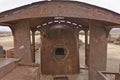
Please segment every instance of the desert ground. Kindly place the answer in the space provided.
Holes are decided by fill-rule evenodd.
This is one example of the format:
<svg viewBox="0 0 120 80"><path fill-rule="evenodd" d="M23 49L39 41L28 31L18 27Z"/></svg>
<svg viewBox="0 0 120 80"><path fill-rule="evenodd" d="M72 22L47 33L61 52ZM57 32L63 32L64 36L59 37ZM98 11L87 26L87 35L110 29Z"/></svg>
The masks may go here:
<svg viewBox="0 0 120 80"><path fill-rule="evenodd" d="M120 45L116 45L113 43L108 43L107 56L107 71L108 71L112 72L110 71L117 72L119 71L120 57ZM13 38L14 37L10 35L6 35L4 36L0 36L0 45L2 45L6 51L7 50L8 50L14 47L13 44L14 46ZM81 46L79 52L80 56L79 60L80 58L80 65L84 65L85 60L84 53L85 53L84 48L85 48L84 43L84 36L82 35L81 34L80 38L83 42L83 45ZM39 43L40 43L40 37L38 34L36 37L36 42ZM38 55L37 58L39 58Z"/></svg>

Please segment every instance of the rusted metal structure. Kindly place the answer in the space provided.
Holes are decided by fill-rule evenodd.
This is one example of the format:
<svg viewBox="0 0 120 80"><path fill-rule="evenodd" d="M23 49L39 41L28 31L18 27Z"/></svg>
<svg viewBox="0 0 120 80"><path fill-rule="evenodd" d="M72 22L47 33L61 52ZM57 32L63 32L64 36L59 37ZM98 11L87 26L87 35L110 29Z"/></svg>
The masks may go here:
<svg viewBox="0 0 120 80"><path fill-rule="evenodd" d="M76 29L72 28L69 28L71 27L64 24L65 23L61 24L55 23L57 24L54 24L47 26L44 28L43 27L42 34L43 32L42 37L42 41L41 56L42 60L41 58L42 69L41 67L42 73L47 74L59 75L62 74L72 74L79 73L79 57L78 50L79 52L78 43L78 37L75 32ZM56 69L57 67L57 71Z"/></svg>
<svg viewBox="0 0 120 80"><path fill-rule="evenodd" d="M51 1L47 1L39 2L27 5L14 9L10 10L0 13L0 25L3 26L9 26L12 30L14 38L14 40L15 58L19 58L20 59L18 63L22 65L30 65L34 63L35 59L34 57L35 53L35 33L36 31L40 31L42 37L41 58L41 69L43 74L56 75L74 74L78 74L79 72L79 59L78 55L79 55L78 49L79 49L78 45L79 31L84 29L85 33L85 45L86 55L90 57L88 58L87 59L86 64L89 65L89 80L100 80L99 74L98 71L105 71L106 69L107 47L107 38L110 30L114 27L120 27L120 14L95 6L80 2L68 1L58 1L55 0ZM88 48L88 45L88 31L90 31L90 44ZM32 41L31 43L30 34L30 30L32 33ZM33 47L30 46L33 45Z"/></svg>

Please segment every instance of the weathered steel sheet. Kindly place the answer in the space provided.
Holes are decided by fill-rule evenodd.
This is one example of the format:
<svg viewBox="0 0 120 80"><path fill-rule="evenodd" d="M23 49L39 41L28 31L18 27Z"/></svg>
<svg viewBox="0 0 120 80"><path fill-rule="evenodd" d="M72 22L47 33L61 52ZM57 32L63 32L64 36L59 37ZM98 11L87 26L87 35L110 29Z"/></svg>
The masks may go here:
<svg viewBox="0 0 120 80"><path fill-rule="evenodd" d="M41 56L42 60L41 58L41 64L42 68L41 69L43 74L51 74L55 75L59 74L57 75L68 74L75 74L79 73L79 55L78 40L76 35L75 32L72 31L68 26L60 25L55 25L53 26L48 26L45 30L43 35L42 36L42 41ZM64 48L64 54L63 52L62 48L63 50Z"/></svg>
<svg viewBox="0 0 120 80"><path fill-rule="evenodd" d="M55 1L49 2L49 1L47 2L40 2L25 6L12 10L5 12L1 13L0 16L0 22L4 22L17 20L24 19L32 18L49 17L53 17L57 16L70 17L79 18L90 19L102 21L109 22L113 23L120 24L120 15L116 13L109 10L107 10L103 8L98 7L83 3L78 2L64 1L66 2L62 1L53 2Z"/></svg>
<svg viewBox="0 0 120 80"><path fill-rule="evenodd" d="M98 80L98 71L105 71L106 70L107 58L107 40L106 33L103 27L105 27L103 25L92 22L91 21L90 30L90 47L89 62L89 76L90 80Z"/></svg>

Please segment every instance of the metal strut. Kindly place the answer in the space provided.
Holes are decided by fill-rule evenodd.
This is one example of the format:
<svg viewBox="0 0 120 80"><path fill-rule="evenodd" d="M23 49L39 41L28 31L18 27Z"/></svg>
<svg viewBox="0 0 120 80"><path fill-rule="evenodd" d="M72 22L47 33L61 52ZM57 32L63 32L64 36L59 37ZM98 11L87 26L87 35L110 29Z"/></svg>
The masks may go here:
<svg viewBox="0 0 120 80"><path fill-rule="evenodd" d="M109 35L109 33L112 28L109 28L105 26L104 25L104 29L106 33L106 37L110 36Z"/></svg>

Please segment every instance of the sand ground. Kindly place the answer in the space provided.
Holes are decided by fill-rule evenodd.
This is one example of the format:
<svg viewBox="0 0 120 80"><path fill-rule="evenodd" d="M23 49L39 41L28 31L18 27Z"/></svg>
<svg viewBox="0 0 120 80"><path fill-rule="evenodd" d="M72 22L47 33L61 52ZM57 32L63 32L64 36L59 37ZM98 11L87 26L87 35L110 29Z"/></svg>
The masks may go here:
<svg viewBox="0 0 120 80"><path fill-rule="evenodd" d="M116 45L112 43L108 43L107 58L107 71L111 71L118 72L119 71L120 57L120 45ZM12 36L9 36L5 37L0 37L0 45L2 45L6 51L7 50L13 48L13 43L14 45L13 41L13 37ZM85 52L84 49L84 44L83 44L80 49L80 61L81 65L84 65L84 59L85 61L84 52ZM37 43L40 43L40 38L38 35L36 38ZM83 40L84 43L84 36L79 37Z"/></svg>

